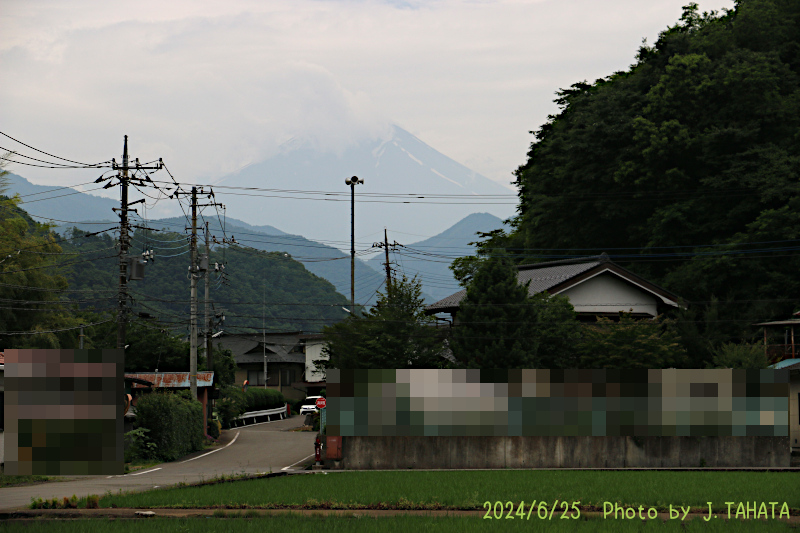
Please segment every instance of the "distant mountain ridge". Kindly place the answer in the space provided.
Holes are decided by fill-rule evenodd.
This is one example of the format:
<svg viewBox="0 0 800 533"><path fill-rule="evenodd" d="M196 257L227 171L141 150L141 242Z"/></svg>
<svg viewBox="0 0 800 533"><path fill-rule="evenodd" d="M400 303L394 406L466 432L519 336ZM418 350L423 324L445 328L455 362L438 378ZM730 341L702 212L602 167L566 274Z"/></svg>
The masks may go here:
<svg viewBox="0 0 800 533"><path fill-rule="evenodd" d="M505 227L502 219L488 213L475 213L466 217L448 229L430 238L412 243L402 242L402 234L395 237L389 236L390 243L396 240L402 243L405 247L394 247L395 252L389 255L394 268L411 278L416 275L422 282L424 291L429 295L431 303L450 295L461 289L448 267L454 258L473 254L476 248L468 243L479 240L477 232L488 232ZM381 254L370 259L367 263L378 272L384 272L385 255Z"/></svg>
<svg viewBox="0 0 800 533"><path fill-rule="evenodd" d="M290 199L261 196L262 192L227 194L223 187L215 188L216 194L238 217L226 219L227 233L245 245L264 250L287 252L304 264L307 270L330 281L342 295L350 296L349 252L298 235L297 228L307 227L307 234L329 236L325 241L341 245L350 240L350 208L347 188L342 178L351 175L362 176L366 184L356 186L357 199L355 216L357 241L381 231L370 233L370 225L375 223L407 233L430 234L456 219L457 223L448 230L414 245L435 252L444 250L446 257L433 262L415 252L402 257L404 271L411 276L419 273L426 301L434 301L453 292L457 287L447 267L452 258L473 252L467 243L475 240L475 231L490 231L499 227L500 217L491 213L473 214L474 210L494 209L493 213L511 211L513 207L492 205L493 200L470 201L473 195L502 195L508 199L514 193L446 157L401 128L393 127L391 137L359 143L338 154L324 153L309 143L296 139L284 145L280 154L261 163L254 164L217 182L240 187L271 188L345 192L334 201L321 194L301 202ZM96 231L101 220L113 225L118 224L112 208L120 206L117 201L80 192L32 184L20 176L9 173L10 192L20 194L24 201L21 207L38 216L37 220L53 220L62 227L77 226L86 231ZM355 283L356 302L375 303L376 293L385 279L382 256L371 259L370 267L360 259L356 260ZM187 222L183 217L148 220L151 227L163 225L172 231L183 232ZM407 203L427 199L408 197L409 192L423 197L462 194L456 205L451 203L452 197L444 199L430 198L431 204ZM278 220L293 228L294 235L264 222ZM221 225L216 216L209 218L210 228L221 238ZM383 194L403 196L377 198L369 195L376 189ZM37 211L37 202L48 198L54 199ZM76 224L70 221L95 222L91 224ZM251 223L240 220L244 215Z"/></svg>
<svg viewBox="0 0 800 533"><path fill-rule="evenodd" d="M77 191L67 187L37 185L16 174L10 172L5 176L9 183L8 195L20 194L22 202L20 206L40 222L47 220L57 220L98 221L115 219L112 208L119 207L119 201L101 197ZM53 200L46 203L47 198Z"/></svg>
<svg viewBox="0 0 800 533"><path fill-rule="evenodd" d="M383 227L410 233L429 234L455 223L476 211L487 211L497 217L506 218L513 214L516 203L515 193L440 153L400 127L393 126L389 137L360 142L339 153L325 153L311 142L294 139L283 146L277 155L250 165L217 181L216 185L251 188L251 194L227 192L222 186L214 190L238 218L245 218L253 223L269 222L324 241L349 241L351 216L349 187L343 181L354 175L364 180L364 184L356 186L355 226L357 239ZM318 191L309 195L288 191Z"/></svg>

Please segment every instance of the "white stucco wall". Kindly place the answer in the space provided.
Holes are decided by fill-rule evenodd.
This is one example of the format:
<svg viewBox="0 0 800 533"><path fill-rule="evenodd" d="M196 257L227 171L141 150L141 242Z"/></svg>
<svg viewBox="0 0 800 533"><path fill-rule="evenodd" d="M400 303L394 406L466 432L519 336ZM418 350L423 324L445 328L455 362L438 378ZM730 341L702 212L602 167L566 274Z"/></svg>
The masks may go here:
<svg viewBox="0 0 800 533"><path fill-rule="evenodd" d="M327 358L328 357L323 355L322 350L325 344L324 342L320 341L318 342L307 342L305 346L305 380L309 382L316 382L323 381L325 378L325 374L318 370L313 361Z"/></svg>
<svg viewBox="0 0 800 533"><path fill-rule="evenodd" d="M582 282L559 293L568 297L576 312L595 313L616 313L620 311L638 313L646 313L657 317L657 299L645 291L620 280L615 274L604 272Z"/></svg>

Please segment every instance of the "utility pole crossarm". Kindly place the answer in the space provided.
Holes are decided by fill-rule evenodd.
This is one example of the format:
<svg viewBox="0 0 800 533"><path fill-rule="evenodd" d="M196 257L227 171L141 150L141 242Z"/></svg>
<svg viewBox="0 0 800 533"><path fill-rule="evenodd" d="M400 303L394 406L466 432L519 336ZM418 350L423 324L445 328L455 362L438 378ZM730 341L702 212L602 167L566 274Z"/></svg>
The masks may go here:
<svg viewBox="0 0 800 533"><path fill-rule="evenodd" d="M127 316L128 312L127 305L128 296L127 285L127 254L130 244L129 232L132 227L146 229L139 226L131 226L128 221L128 211L135 211L128 206L144 201L144 199L128 203L128 186L133 178L129 177L129 170L160 170L163 166L162 159L156 166L143 166L135 159L135 164L131 167L128 149L128 136L124 135L123 158L121 166L112 157L112 169L119 171L118 177L121 188L121 205L119 209L111 208L115 211L119 211L120 225L119 278L117 324L117 348L124 349L126 345ZM112 187L114 182L109 182L104 188Z"/></svg>
<svg viewBox="0 0 800 533"><path fill-rule="evenodd" d="M386 279L387 295L390 296L392 280L391 275L391 263L389 257L389 248L395 249L398 246L404 247L396 241L389 245L387 231L385 227L384 232L384 242L377 242L373 243L373 248L384 248L385 252L385 262L384 264L386 272Z"/></svg>

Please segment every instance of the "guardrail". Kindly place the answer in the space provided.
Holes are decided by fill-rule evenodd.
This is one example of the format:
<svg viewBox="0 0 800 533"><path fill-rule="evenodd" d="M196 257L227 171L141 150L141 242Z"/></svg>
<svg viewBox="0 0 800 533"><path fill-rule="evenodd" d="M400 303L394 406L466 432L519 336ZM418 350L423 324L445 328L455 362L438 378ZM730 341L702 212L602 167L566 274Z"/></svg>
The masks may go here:
<svg viewBox="0 0 800 533"><path fill-rule="evenodd" d="M267 410L247 412L236 418L231 423L231 427L240 427L260 423L269 422L276 420L285 419L287 414L287 409L285 405L283 407Z"/></svg>

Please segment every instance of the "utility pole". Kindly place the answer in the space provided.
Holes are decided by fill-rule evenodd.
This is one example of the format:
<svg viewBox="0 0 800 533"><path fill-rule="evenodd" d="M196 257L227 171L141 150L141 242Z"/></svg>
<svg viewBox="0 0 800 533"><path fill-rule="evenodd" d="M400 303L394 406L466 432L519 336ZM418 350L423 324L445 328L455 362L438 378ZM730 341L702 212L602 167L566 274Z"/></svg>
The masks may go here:
<svg viewBox="0 0 800 533"><path fill-rule="evenodd" d="M213 325L209 310L210 302L210 245L209 224L206 220L205 229L205 250L208 267L205 271L205 339L207 363L209 371L213 371L213 353L211 337Z"/></svg>
<svg viewBox="0 0 800 533"><path fill-rule="evenodd" d="M160 158L157 166L140 166L137 158L135 166L131 167L128 150L128 136L124 135L123 159L121 167L112 157L112 170L122 171L117 176L120 181L121 189L121 206L119 210L120 222L119 284L118 293L118 311L117 320L118 324L117 335L117 348L124 349L126 344L127 308L127 301L128 297L127 290L127 253L130 245L129 234L130 225L128 219L129 204L128 199L128 187L131 179L128 172L131 168L142 170L159 170L163 166ZM110 182L102 188L110 188L114 184ZM101 177L95 182L98 183L107 179Z"/></svg>
<svg viewBox="0 0 800 533"><path fill-rule="evenodd" d="M385 227L384 232L384 242L374 242L372 246L375 248L384 248L385 252L385 262L387 295L387 296L391 296L391 288L392 284L391 273L391 263L389 257L389 249L390 247L394 248L398 246L403 246L395 241L389 245L387 231Z"/></svg>
<svg viewBox="0 0 800 533"><path fill-rule="evenodd" d="M266 348L265 335L266 331L265 322L265 301L266 287L264 283L263 290L262 317L262 348L264 367L264 386L265 390L267 389L268 373L268 366L266 352Z"/></svg>
<svg viewBox="0 0 800 533"><path fill-rule="evenodd" d="M197 284L201 271L208 269L208 261L198 262L197 237L197 207L221 205L214 203L197 204L198 187L191 187L191 233L190 242L191 262L189 267L190 279L190 386L192 399L197 399L197 362L198 340L198 315ZM209 199L213 197L213 191L205 192L201 188L199 192L203 194L207 194ZM209 245L208 227L206 226L206 239L207 253ZM176 190L174 194L189 194L181 190ZM206 299L208 302L208 283L206 289ZM210 339L206 339L207 347L211 343ZM206 303L206 315L209 307Z"/></svg>
<svg viewBox="0 0 800 533"><path fill-rule="evenodd" d="M363 184L364 180L354 176L345 180L345 183L351 187L351 310L354 317L356 313L355 306L354 281L355 259L354 228L354 200L355 186L358 184Z"/></svg>
<svg viewBox="0 0 800 533"><path fill-rule="evenodd" d="M191 205L191 232L190 248L191 252L190 279L190 321L191 325L190 332L190 382L191 400L197 400L197 350L198 346L197 317L197 210L197 188L192 186L191 195L192 200Z"/></svg>
<svg viewBox="0 0 800 533"><path fill-rule="evenodd" d="M124 135L123 163L121 177L120 240L119 271L119 286L117 346L118 349L124 349L125 345L127 320L126 314L127 298L127 253L129 245L128 228L128 175L129 165L128 142L128 136Z"/></svg>
<svg viewBox="0 0 800 533"><path fill-rule="evenodd" d="M387 291L387 296L391 297L390 290L391 292L391 271L389 257L389 246L387 232L386 227L384 230L385 238L384 242L385 254L386 283Z"/></svg>

